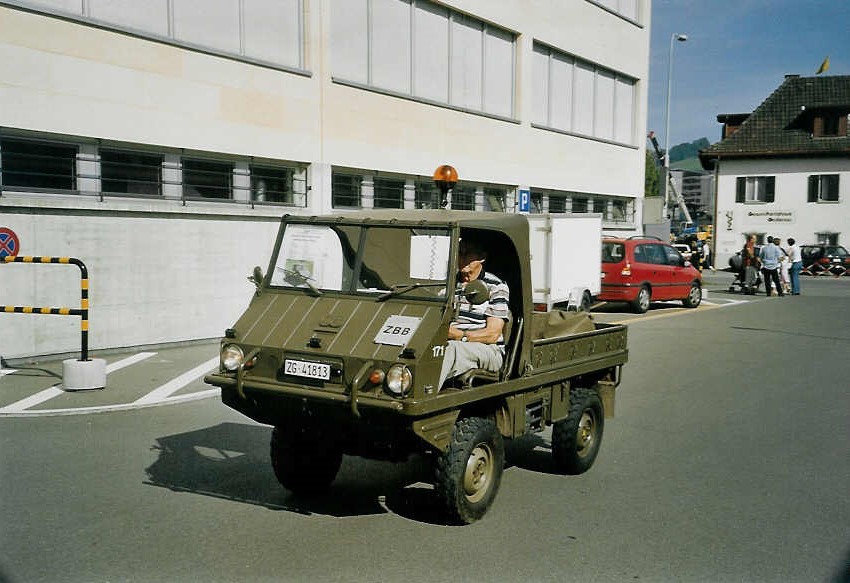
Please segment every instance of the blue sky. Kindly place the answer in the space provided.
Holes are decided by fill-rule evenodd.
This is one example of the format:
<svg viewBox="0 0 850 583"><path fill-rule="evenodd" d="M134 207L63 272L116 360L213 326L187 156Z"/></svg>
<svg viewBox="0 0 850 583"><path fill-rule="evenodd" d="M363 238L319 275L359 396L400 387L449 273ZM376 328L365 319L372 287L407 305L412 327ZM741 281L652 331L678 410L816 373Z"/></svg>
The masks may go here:
<svg viewBox="0 0 850 583"><path fill-rule="evenodd" d="M668 67L671 36L675 33L688 34L688 41L674 43L670 128L670 146L706 137L712 144L720 140L721 125L715 120L718 113L750 113L782 83L786 74L813 76L826 56L830 57L830 68L824 75L850 75L850 0L652 0L651 45L648 130L654 130L663 148L665 141L664 133Z"/></svg>

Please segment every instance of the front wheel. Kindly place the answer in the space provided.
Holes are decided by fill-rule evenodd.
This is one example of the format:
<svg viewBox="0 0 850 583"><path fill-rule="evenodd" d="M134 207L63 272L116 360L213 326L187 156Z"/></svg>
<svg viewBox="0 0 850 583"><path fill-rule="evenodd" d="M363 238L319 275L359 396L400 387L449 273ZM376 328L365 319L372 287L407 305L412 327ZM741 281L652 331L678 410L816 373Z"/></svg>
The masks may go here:
<svg viewBox="0 0 850 583"><path fill-rule="evenodd" d="M294 424L275 427L272 433L270 448L270 455L274 473L279 483L292 492L301 495L317 494L327 489L338 473L342 459L342 445L317 429L309 432L307 427Z"/></svg>
<svg viewBox="0 0 850 583"><path fill-rule="evenodd" d="M691 287L688 295L683 301L684 307L691 308L695 308L699 306L701 302L702 298L702 293L700 285L694 282Z"/></svg>
<svg viewBox="0 0 850 583"><path fill-rule="evenodd" d="M604 430L604 415L603 406L596 390L585 388L574 388L570 394L570 407L568 417L554 424L552 434L552 453L556 468L559 472L573 475L582 474L592 467L600 448Z"/></svg>
<svg viewBox="0 0 850 583"><path fill-rule="evenodd" d="M500 483L504 465L504 441L493 420L477 417L470 417L456 421L451 442L446 452L440 454L436 461L435 476L436 493L443 503L449 519L454 523L469 524L481 518L488 510L496 496Z"/></svg>

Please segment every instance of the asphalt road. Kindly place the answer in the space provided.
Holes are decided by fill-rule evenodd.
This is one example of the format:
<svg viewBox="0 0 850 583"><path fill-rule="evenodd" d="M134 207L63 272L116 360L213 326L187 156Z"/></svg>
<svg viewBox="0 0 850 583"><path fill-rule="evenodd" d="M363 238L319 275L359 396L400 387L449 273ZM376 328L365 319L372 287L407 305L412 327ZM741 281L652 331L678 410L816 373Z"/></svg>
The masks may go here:
<svg viewBox="0 0 850 583"><path fill-rule="evenodd" d="M616 417L608 420L602 450L595 466L584 476L566 477L552 473L547 434L511 444L502 486L494 506L482 521L466 527L443 526L433 507L426 464L417 458L400 465L347 458L328 497L312 501L297 500L277 485L267 460L270 428L254 424L202 393L210 388L196 380L177 387L171 379L202 364L211 356L204 345L165 351L117 374L115 395L139 386L123 408L96 409L106 395L61 395L61 407L45 402L0 418L0 582L197 581L707 581L841 582L850 580L850 280L804 280L803 296L778 298L736 296L723 291L731 275L707 275L710 304L693 311L660 304L639 318L605 306L596 319L629 322L630 357L618 395ZM0 405L7 407L51 387L56 364L47 363L0 377ZM197 394L199 398L146 403L144 397L166 385L168 396ZM91 409L67 414L77 396ZM27 411L52 410L61 412L28 416Z"/></svg>

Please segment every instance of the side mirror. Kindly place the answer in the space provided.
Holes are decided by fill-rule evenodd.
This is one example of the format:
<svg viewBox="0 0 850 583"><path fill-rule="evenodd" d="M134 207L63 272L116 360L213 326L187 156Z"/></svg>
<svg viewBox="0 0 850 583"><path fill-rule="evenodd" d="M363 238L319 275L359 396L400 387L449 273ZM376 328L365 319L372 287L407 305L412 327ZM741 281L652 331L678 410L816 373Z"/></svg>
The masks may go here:
<svg viewBox="0 0 850 583"><path fill-rule="evenodd" d="M255 266L251 275L247 279L253 283L256 287L258 291L260 287L264 278L262 270L260 266Z"/></svg>
<svg viewBox="0 0 850 583"><path fill-rule="evenodd" d="M487 285L483 282L477 279L467 283L463 291L463 295L468 302L473 305L479 305L489 300L490 295Z"/></svg>

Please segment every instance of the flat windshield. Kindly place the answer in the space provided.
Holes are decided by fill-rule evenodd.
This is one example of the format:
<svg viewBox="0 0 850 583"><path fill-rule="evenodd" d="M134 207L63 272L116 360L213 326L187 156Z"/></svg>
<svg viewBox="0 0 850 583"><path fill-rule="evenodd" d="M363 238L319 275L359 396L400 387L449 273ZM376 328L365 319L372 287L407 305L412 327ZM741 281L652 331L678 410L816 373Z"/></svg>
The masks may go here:
<svg viewBox="0 0 850 583"><path fill-rule="evenodd" d="M445 297L449 261L450 237L447 228L421 228L349 225L314 225L288 224L285 229L280 249L274 259L270 285L281 288L302 288L315 294L330 291L353 295L372 294L379 296L392 292L409 297L437 299Z"/></svg>

